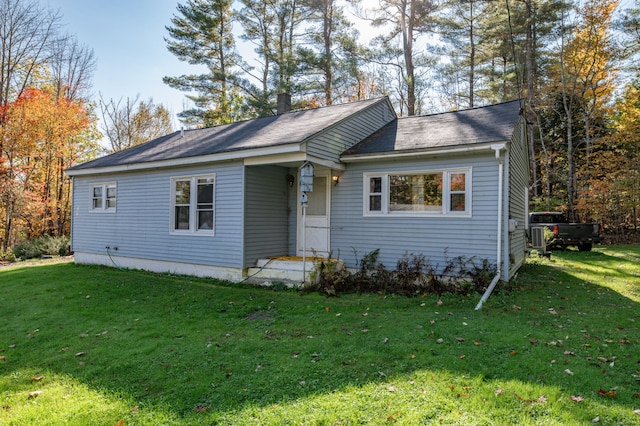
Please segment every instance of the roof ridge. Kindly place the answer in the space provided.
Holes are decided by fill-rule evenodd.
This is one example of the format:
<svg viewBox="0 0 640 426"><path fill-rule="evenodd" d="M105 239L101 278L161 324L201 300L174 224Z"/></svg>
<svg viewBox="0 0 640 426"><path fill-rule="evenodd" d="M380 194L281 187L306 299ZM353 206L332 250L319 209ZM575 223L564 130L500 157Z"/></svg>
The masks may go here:
<svg viewBox="0 0 640 426"><path fill-rule="evenodd" d="M408 119L417 118L430 117L449 114L459 113L471 111L488 108L494 107L514 102L521 102L524 100L520 98L509 101L505 101L497 103L487 105L477 106L469 108L462 109L449 111L445 111L427 114L408 116L396 117L399 119Z"/></svg>

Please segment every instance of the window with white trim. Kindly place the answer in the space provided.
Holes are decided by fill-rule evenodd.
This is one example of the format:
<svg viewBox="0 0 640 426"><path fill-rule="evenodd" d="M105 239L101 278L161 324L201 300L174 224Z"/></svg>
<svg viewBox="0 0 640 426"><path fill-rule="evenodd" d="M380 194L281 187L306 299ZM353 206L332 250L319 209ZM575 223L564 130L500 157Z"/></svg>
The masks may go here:
<svg viewBox="0 0 640 426"><path fill-rule="evenodd" d="M117 191L117 187L116 183L102 183L100 184L91 185L91 192L92 196L91 205L91 210L95 212L116 212Z"/></svg>
<svg viewBox="0 0 640 426"><path fill-rule="evenodd" d="M427 216L448 215L469 216L471 212L471 168L430 171L414 171L379 173L364 173L364 216L388 215L406 215Z"/></svg>
<svg viewBox="0 0 640 426"><path fill-rule="evenodd" d="M215 203L215 175L208 175L171 178L171 198L172 202L171 211L171 233L210 235L214 233Z"/></svg>

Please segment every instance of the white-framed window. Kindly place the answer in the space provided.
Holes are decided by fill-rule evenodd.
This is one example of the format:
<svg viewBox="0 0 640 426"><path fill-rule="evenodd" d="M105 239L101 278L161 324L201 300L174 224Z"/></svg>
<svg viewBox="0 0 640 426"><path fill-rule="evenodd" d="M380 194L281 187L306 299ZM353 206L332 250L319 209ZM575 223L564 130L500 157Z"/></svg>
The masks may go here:
<svg viewBox="0 0 640 426"><path fill-rule="evenodd" d="M409 171L376 173L364 173L364 216L439 216L445 215L471 217L471 167L458 169Z"/></svg>
<svg viewBox="0 0 640 426"><path fill-rule="evenodd" d="M181 234L204 235L213 235L215 227L215 174L208 174L199 176L175 177L171 179L171 222L170 229L171 233Z"/></svg>
<svg viewBox="0 0 640 426"><path fill-rule="evenodd" d="M117 185L114 181L109 183L105 183L95 184L91 186L91 211L96 212L116 212L117 196Z"/></svg>

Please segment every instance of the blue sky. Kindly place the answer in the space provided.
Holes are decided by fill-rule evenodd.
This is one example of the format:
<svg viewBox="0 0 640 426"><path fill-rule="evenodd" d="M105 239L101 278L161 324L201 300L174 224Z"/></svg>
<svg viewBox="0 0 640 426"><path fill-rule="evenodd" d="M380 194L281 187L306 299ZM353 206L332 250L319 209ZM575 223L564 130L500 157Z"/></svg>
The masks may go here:
<svg viewBox="0 0 640 426"><path fill-rule="evenodd" d="M183 109L184 93L171 88L162 82L163 76L174 76L194 72L194 67L180 61L167 50L164 38L167 34L165 27L171 24L171 17L177 13L178 0L40 0L42 5L60 13L65 32L76 36L80 44L94 50L97 66L93 79L92 97L97 101L100 92L105 100L135 98L139 93L141 101L153 98L154 103L164 105L175 115ZM174 117L174 128L179 128L179 122Z"/></svg>

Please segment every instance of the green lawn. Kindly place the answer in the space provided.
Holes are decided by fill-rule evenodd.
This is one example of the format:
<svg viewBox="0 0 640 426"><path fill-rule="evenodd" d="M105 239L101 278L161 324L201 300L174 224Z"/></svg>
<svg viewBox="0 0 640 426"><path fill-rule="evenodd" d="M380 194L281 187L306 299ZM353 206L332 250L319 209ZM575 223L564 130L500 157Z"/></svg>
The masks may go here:
<svg viewBox="0 0 640 426"><path fill-rule="evenodd" d="M257 288L228 286L214 281L63 263L13 267L0 270L0 425L256 424L261 425L455 424L464 425L527 424L571 424L640 425L640 246L597 247L592 253L554 252L551 261L532 257L509 287L491 296L480 311L473 310L481 295L471 297L427 295L415 298L374 295L351 295L334 298Z"/></svg>

